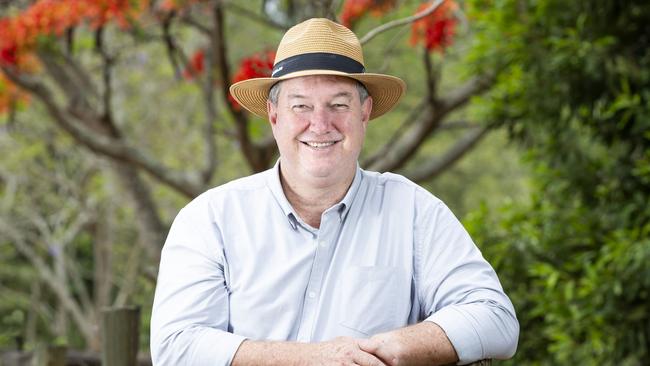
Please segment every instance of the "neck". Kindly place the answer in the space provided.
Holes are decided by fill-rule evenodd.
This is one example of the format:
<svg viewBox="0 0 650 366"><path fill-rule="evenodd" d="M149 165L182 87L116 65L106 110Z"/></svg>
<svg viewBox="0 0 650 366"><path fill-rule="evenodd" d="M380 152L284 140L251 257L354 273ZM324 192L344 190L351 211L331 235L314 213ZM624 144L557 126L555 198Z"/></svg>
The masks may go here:
<svg viewBox="0 0 650 366"><path fill-rule="evenodd" d="M280 177L283 190L287 199L302 220L314 228L319 228L322 214L326 210L342 200L351 185L357 170L352 170L350 175L344 179L332 182L323 179L310 182L302 179L295 178L280 169Z"/></svg>

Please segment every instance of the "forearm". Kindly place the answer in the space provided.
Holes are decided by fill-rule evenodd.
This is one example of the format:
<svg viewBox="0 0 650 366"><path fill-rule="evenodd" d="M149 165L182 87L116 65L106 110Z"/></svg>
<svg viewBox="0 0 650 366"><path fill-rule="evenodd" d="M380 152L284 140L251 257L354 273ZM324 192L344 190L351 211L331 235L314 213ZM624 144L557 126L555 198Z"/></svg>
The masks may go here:
<svg viewBox="0 0 650 366"><path fill-rule="evenodd" d="M231 364L232 358L244 337L209 327L194 327L180 332L172 333L168 333L163 329L156 333L152 334L151 345L151 354L154 365L162 365L225 366Z"/></svg>
<svg viewBox="0 0 650 366"><path fill-rule="evenodd" d="M306 343L288 342L256 341L246 340L240 346L235 354L232 362L232 366L250 366L258 365L262 366L283 365L305 365L306 357L312 345Z"/></svg>
<svg viewBox="0 0 650 366"><path fill-rule="evenodd" d="M454 363L458 361L456 351L443 330L436 323L426 321L418 324L402 328L392 331L375 335L368 340L360 344L362 349L368 352L375 354L387 364L392 366L411 365L441 365Z"/></svg>
<svg viewBox="0 0 650 366"><path fill-rule="evenodd" d="M232 364L234 366L263 366L288 365L292 366L313 365L346 365L351 364L363 366L387 366L381 360L374 355L364 351L360 348L358 339L346 337L339 337L329 341L316 343L281 342L263 341L244 341L235 354Z"/></svg>

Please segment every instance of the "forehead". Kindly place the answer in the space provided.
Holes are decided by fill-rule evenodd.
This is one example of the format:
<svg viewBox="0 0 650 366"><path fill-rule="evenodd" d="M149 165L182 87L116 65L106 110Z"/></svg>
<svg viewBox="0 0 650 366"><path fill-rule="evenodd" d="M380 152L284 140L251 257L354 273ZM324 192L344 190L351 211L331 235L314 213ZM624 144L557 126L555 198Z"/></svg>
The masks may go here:
<svg viewBox="0 0 650 366"><path fill-rule="evenodd" d="M297 93L308 96L312 94L324 93L325 94L334 94L342 92L351 92L356 90L356 81L346 77L331 75L312 75L288 79L281 82L282 84L280 92L282 94L288 95Z"/></svg>

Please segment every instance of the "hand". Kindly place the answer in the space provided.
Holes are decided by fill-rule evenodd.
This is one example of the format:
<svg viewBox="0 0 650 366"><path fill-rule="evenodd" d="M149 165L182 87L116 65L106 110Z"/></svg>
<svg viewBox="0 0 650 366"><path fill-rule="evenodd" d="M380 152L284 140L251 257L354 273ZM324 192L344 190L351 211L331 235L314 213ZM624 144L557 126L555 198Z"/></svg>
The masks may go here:
<svg viewBox="0 0 650 366"><path fill-rule="evenodd" d="M258 341L244 340L233 357L232 366L283 365L345 365L368 366L388 366L375 356L360 349L358 342L361 340L347 337L340 337L329 341L317 343Z"/></svg>
<svg viewBox="0 0 650 366"><path fill-rule="evenodd" d="M436 323L424 321L418 324L375 335L366 340L359 340L358 344L361 350L373 354L388 366L444 365L457 362L458 357L453 346L442 329Z"/></svg>
<svg viewBox="0 0 650 366"><path fill-rule="evenodd" d="M402 366L406 364L400 355L404 352L401 348L401 343L399 343L397 339L391 339L392 333L383 333L373 336L372 338L359 340L358 344L361 350L374 355L388 366Z"/></svg>
<svg viewBox="0 0 650 366"><path fill-rule="evenodd" d="M363 350L359 346L360 340L348 337L339 337L329 341L312 344L315 349L310 358L309 364L328 365L348 365L371 366L388 366L374 355Z"/></svg>

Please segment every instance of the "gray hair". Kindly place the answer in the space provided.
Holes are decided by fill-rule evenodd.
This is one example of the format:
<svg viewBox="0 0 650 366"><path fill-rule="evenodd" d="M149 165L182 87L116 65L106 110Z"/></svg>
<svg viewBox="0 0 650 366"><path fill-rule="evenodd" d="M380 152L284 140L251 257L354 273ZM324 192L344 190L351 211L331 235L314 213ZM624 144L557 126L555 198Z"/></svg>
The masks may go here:
<svg viewBox="0 0 650 366"><path fill-rule="evenodd" d="M268 99L272 104L277 106L278 99L280 91L280 87L281 81L280 81L272 85L269 91ZM364 84L357 80L355 80L355 83L362 105L368 97L369 93L367 89Z"/></svg>

